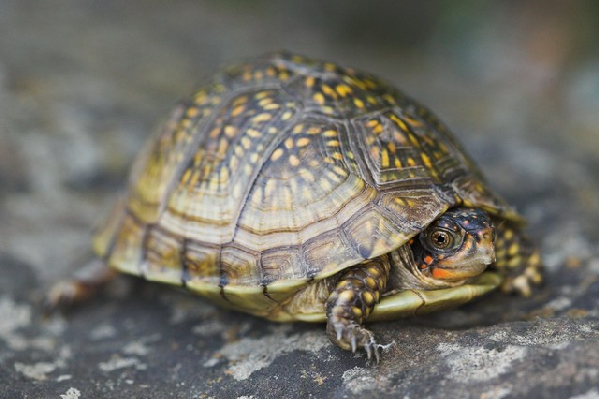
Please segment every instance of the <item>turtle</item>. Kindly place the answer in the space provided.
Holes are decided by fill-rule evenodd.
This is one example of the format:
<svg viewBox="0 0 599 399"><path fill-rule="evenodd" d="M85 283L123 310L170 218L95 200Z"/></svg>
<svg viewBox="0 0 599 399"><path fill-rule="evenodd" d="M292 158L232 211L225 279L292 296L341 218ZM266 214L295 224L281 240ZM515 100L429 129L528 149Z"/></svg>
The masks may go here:
<svg viewBox="0 0 599 399"><path fill-rule="evenodd" d="M179 103L155 136L151 138L134 163L128 189L93 239L92 248L97 256L86 271L53 287L48 296L49 308L84 300L121 271L153 281L180 285L227 308L244 311L271 320L325 322L328 338L340 348L354 352L361 347L369 357L379 358L382 346L364 325L366 321L389 320L459 305L500 287L505 292L528 296L543 280L540 253L524 232L524 219L489 187L481 172L445 124L426 107L377 76L348 67L279 50L225 68L186 100Z"/></svg>

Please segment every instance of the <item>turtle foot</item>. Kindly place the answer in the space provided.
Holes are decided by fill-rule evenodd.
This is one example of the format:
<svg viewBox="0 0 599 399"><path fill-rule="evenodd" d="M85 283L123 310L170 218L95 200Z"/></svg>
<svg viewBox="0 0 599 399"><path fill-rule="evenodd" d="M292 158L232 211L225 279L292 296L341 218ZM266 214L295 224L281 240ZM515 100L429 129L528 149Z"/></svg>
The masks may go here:
<svg viewBox="0 0 599 399"><path fill-rule="evenodd" d="M360 348L364 349L368 359L375 358L378 364L380 360L380 355L381 351L386 349L395 344L395 342L385 345L378 344L375 339L373 333L364 327L355 323L351 323L347 325L340 323L333 324L329 323L327 326L327 333L331 342L338 346L342 349L350 351L354 353Z"/></svg>

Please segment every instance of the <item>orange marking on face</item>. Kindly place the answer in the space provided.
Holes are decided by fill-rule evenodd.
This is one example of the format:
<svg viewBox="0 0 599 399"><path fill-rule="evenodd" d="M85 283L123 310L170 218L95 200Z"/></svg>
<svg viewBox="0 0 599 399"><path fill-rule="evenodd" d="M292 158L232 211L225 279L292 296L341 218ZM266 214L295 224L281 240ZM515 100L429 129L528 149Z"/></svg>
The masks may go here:
<svg viewBox="0 0 599 399"><path fill-rule="evenodd" d="M427 255L426 257L425 255L424 262L428 265L430 265L433 261L433 257L429 255Z"/></svg>
<svg viewBox="0 0 599 399"><path fill-rule="evenodd" d="M448 280L453 278L454 276L452 271L446 269L438 268L434 268L432 271L432 276L437 279L442 280Z"/></svg>

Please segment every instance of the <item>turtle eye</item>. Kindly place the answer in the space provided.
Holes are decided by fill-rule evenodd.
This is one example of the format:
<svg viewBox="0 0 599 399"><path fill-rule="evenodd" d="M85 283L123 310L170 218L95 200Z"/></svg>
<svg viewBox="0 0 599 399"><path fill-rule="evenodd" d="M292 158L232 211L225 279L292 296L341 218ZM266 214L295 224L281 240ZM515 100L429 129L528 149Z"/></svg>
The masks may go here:
<svg viewBox="0 0 599 399"><path fill-rule="evenodd" d="M440 249L442 250L450 248L453 246L454 238L452 234L448 231L439 229L434 231L430 236L429 240L431 244L434 248Z"/></svg>
<svg viewBox="0 0 599 399"><path fill-rule="evenodd" d="M436 226L427 233L429 234L425 234L422 241L424 245L431 250L436 251L441 251L445 252L452 251L456 249L461 245L461 236L456 232L443 227Z"/></svg>

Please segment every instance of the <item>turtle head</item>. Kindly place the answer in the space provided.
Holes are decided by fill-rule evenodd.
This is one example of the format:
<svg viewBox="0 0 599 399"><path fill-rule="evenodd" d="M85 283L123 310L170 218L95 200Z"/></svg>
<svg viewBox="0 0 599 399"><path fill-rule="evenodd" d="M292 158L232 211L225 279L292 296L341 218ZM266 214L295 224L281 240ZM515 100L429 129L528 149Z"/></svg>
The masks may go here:
<svg viewBox="0 0 599 399"><path fill-rule="evenodd" d="M448 282L464 281L478 275L484 271L487 266L495 262L495 229L491 220L485 212L479 209L459 207L449 210L432 223L418 236L412 240L412 249L416 265L424 276L437 280Z"/></svg>

